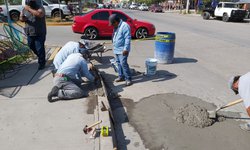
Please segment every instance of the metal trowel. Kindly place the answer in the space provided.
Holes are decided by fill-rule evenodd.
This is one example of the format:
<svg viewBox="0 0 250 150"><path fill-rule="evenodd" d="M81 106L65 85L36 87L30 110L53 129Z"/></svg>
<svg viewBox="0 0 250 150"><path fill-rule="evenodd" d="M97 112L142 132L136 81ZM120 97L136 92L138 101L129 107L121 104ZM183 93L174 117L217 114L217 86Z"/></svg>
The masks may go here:
<svg viewBox="0 0 250 150"><path fill-rule="evenodd" d="M239 100L236 100L225 105L218 108L214 111L208 111L209 115L209 118L213 118L211 119L216 118L217 114L218 111L225 108L235 105L242 102L244 100L240 99L237 99Z"/></svg>

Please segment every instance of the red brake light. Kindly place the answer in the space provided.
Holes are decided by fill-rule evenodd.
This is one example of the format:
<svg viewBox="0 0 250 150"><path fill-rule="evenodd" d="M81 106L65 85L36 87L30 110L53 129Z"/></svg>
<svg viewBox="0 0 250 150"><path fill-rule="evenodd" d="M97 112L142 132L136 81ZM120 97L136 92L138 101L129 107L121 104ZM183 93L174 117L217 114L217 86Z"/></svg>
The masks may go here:
<svg viewBox="0 0 250 150"><path fill-rule="evenodd" d="M1 6L0 8L0 12L4 11L3 10Z"/></svg>

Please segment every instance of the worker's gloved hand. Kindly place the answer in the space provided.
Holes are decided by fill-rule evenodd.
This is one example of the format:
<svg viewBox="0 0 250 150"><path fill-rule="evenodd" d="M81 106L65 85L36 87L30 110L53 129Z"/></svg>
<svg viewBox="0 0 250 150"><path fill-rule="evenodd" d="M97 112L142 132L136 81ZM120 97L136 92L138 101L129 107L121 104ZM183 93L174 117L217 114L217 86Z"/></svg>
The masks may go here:
<svg viewBox="0 0 250 150"><path fill-rule="evenodd" d="M92 63L89 63L88 65L88 69L93 71L96 70L96 69Z"/></svg>

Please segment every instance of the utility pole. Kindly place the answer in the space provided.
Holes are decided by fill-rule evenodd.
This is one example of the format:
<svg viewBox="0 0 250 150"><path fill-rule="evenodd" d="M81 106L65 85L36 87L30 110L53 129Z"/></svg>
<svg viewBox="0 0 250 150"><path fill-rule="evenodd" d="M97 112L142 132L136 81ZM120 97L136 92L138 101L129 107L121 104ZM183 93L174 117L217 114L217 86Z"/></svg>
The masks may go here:
<svg viewBox="0 0 250 150"><path fill-rule="evenodd" d="M4 0L6 8L7 14L7 18L9 26L11 23L11 21L9 13L8 0Z"/></svg>
<svg viewBox="0 0 250 150"><path fill-rule="evenodd" d="M60 4L60 0L58 0L59 10L60 22L62 22L62 16Z"/></svg>
<svg viewBox="0 0 250 150"><path fill-rule="evenodd" d="M189 8L190 0L187 0L186 7L186 14L190 13L189 12Z"/></svg>

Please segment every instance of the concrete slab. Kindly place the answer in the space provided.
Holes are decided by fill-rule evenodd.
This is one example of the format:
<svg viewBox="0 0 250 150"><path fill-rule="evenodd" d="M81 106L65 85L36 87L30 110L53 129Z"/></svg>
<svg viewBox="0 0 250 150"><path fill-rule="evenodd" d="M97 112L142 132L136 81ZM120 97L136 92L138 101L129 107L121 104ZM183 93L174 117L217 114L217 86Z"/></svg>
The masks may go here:
<svg viewBox="0 0 250 150"><path fill-rule="evenodd" d="M94 118L93 114L86 114L87 110L88 101L86 100L64 101L51 104L47 102L46 98L40 98L34 97L32 98L25 98L17 100L1 100L0 118L1 122L0 127L0 137L1 149L5 150L34 149L40 150L49 149L80 149L93 149L93 140L88 139L88 136L83 133L82 130L85 124L92 122Z"/></svg>

